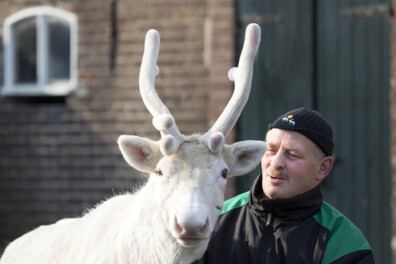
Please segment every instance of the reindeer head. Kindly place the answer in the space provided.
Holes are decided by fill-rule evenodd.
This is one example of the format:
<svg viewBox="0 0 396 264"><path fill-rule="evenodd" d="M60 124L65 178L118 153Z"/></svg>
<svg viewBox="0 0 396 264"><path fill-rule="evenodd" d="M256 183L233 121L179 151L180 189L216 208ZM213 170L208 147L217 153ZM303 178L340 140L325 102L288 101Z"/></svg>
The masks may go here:
<svg viewBox="0 0 396 264"><path fill-rule="evenodd" d="M155 199L163 206L162 217L167 226L170 235L181 245L187 247L206 247L217 218L217 210L222 208L224 191L227 178L248 173L257 166L265 150L265 143L261 141L244 141L229 145L224 145L224 138L235 124L249 96L252 77L253 63L259 44L261 35L259 25L252 24L247 27L244 45L238 66L229 71L229 78L235 82L235 90L229 102L221 115L209 131L202 135L185 136L181 134L170 112L158 96L154 87L154 80L159 71L156 65L159 49L159 35L157 31L151 30L147 32L139 80L140 90L144 103L153 117L153 126L162 133L160 141L154 141L136 136L121 135L118 141L122 153L127 162L136 169L150 174L148 184L153 187L152 194L148 199Z"/></svg>

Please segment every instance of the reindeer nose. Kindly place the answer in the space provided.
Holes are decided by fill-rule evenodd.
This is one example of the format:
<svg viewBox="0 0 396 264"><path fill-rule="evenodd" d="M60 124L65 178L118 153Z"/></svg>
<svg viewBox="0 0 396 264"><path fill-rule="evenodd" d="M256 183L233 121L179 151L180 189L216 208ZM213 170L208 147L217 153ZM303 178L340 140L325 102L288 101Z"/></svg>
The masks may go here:
<svg viewBox="0 0 396 264"><path fill-rule="evenodd" d="M205 222L193 221L179 221L175 215L174 222L174 228L177 234L184 237L188 236L189 237L198 237L203 236L208 232L209 226L209 219L207 218Z"/></svg>

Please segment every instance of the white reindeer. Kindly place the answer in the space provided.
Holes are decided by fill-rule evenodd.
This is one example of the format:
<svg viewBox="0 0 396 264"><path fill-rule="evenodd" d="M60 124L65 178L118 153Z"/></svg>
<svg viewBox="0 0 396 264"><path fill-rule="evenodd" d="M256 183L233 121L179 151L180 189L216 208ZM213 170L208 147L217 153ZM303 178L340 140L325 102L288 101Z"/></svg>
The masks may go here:
<svg viewBox="0 0 396 264"><path fill-rule="evenodd" d="M235 81L235 91L225 109L213 126L206 134L185 136L180 133L169 111L159 98L154 87L154 79L158 71L156 65L159 49L159 33L153 29L146 34L145 46L140 75L140 90L144 103L152 115L155 128L161 132L161 138L158 142L135 136L120 136L118 143L124 157L131 166L149 174L147 183L136 193L116 196L102 203L79 218L61 220L54 224L40 227L15 240L6 249L1 259L0 264L25 263L53 264L60 263L72 264L129 263L190 263L200 258L205 251L217 218L217 210L222 208L224 191L227 177L245 174L257 166L265 150L265 143L260 141L246 141L228 145L224 145L224 138L234 125L246 102L250 91L253 64L260 40L260 29L258 25L252 24L247 27L244 46L238 66L229 72L230 79Z"/></svg>

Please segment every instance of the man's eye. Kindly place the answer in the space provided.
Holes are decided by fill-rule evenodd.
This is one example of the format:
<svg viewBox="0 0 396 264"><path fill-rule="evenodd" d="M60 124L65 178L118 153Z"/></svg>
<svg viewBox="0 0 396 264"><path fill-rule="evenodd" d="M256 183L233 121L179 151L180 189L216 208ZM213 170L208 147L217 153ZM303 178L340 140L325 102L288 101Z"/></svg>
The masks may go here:
<svg viewBox="0 0 396 264"><path fill-rule="evenodd" d="M299 158L299 155L295 153L288 153L289 156L293 158Z"/></svg>

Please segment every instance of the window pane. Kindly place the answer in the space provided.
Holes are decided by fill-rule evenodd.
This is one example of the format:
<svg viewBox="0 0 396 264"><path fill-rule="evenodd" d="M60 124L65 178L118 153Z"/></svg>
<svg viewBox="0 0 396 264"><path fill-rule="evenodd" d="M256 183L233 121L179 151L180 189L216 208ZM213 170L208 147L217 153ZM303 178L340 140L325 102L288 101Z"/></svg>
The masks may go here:
<svg viewBox="0 0 396 264"><path fill-rule="evenodd" d="M47 19L48 23L49 41L49 56L48 63L49 74L48 76L50 84L55 81L69 79L70 77L70 28L69 24L65 21L54 17L48 16Z"/></svg>
<svg viewBox="0 0 396 264"><path fill-rule="evenodd" d="M19 21L14 24L13 27L15 46L15 83L19 84L24 83L35 83L37 79L37 49L36 34L37 30L36 25L36 17L31 17Z"/></svg>

